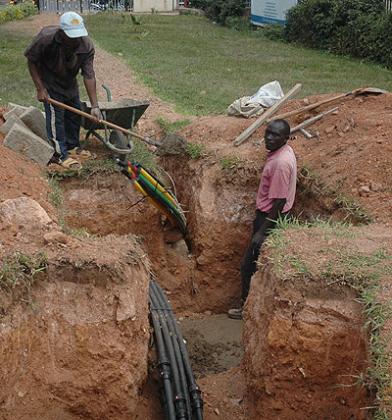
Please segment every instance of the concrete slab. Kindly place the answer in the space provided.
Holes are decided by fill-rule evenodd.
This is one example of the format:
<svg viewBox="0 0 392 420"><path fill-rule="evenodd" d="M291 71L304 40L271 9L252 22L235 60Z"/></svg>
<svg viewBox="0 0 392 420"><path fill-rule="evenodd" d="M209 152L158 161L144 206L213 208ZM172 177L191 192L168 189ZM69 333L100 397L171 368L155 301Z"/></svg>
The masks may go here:
<svg viewBox="0 0 392 420"><path fill-rule="evenodd" d="M41 165L45 167L53 155L54 151L53 149L46 141L39 137L30 130L17 123L16 122L8 133L4 140L4 145L15 151L20 153Z"/></svg>
<svg viewBox="0 0 392 420"><path fill-rule="evenodd" d="M26 126L35 134L43 139L47 141L46 125L44 116L43 116L41 111L37 108L31 106L23 112L23 113L20 117Z"/></svg>
<svg viewBox="0 0 392 420"><path fill-rule="evenodd" d="M2 133L4 135L8 134L9 130L10 131L14 124L18 124L22 126L27 129L28 128L23 122L16 114L12 114L6 121L3 125L0 126L0 133Z"/></svg>
<svg viewBox="0 0 392 420"><path fill-rule="evenodd" d="M12 116L13 115L15 115L19 117L27 110L25 109L27 108L16 105L18 106L13 106L9 111L4 113L3 116L5 120L6 120Z"/></svg>

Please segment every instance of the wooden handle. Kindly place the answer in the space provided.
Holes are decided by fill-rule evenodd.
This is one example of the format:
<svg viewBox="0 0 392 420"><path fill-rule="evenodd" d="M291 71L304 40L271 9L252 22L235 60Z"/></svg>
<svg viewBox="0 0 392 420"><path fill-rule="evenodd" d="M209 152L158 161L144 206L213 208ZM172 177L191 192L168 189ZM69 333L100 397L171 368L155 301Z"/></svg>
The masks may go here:
<svg viewBox="0 0 392 420"><path fill-rule="evenodd" d="M98 119L91 115L85 112L78 109L65 104L49 97L48 102L54 105L80 115L98 124L102 124L106 126L120 131L125 134L130 135L139 139L151 145L158 146L160 145L160 143L153 141L142 136L137 133L102 119Z"/></svg>
<svg viewBox="0 0 392 420"><path fill-rule="evenodd" d="M236 146L238 146L244 142L268 119L290 98L296 94L301 90L302 86L301 84L296 84L293 88L271 107L264 113L252 124L235 139L234 144Z"/></svg>

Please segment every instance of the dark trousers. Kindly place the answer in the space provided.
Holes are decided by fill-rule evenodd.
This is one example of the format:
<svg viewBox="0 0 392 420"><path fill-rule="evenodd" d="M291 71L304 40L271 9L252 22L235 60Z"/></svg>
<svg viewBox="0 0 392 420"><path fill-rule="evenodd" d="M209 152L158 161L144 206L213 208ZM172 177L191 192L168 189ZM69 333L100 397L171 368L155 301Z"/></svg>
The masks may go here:
<svg viewBox="0 0 392 420"><path fill-rule="evenodd" d="M251 279L253 275L257 270L257 261L259 257L263 243L257 248L252 247L252 240L254 235L260 228L263 224L266 218L268 217L268 213L256 210L256 216L253 223L253 231L251 240L249 245L244 255L241 266L241 277L242 295L241 293L242 304L244 304L247 298L249 291L250 287ZM271 227L264 232L265 239L273 228Z"/></svg>
<svg viewBox="0 0 392 420"><path fill-rule="evenodd" d="M45 103L46 124L46 128L49 141L55 150L56 155L62 160L68 159L68 150L70 150L81 145L79 139L80 133L81 120L80 116L72 112L55 106L51 104ZM56 93L48 91L51 98L64 103L75 108L80 109L81 106L79 96L69 99Z"/></svg>

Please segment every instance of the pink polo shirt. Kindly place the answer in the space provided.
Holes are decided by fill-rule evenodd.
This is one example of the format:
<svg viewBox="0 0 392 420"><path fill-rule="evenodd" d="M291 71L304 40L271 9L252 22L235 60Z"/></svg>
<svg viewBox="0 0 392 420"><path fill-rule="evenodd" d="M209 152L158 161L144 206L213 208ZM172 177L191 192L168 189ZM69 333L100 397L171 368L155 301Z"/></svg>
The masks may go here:
<svg viewBox="0 0 392 420"><path fill-rule="evenodd" d="M279 149L273 152L269 152L267 158L262 174L256 200L256 208L263 212L270 212L274 199L286 198L286 203L282 212L287 212L292 208L294 201L296 189L297 167L296 158L293 150L290 146L286 144Z"/></svg>

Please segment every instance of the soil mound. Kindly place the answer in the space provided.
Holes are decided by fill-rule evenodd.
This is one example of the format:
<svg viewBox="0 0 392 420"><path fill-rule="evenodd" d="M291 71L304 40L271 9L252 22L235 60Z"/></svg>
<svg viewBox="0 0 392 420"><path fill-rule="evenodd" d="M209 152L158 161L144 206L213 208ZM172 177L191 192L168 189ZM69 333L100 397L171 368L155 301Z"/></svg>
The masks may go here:
<svg viewBox="0 0 392 420"><path fill-rule="evenodd" d="M30 261L37 257L24 253L22 247L14 258L7 260L8 273L2 272L0 347L0 381L5 384L0 391L0 410L4 419L51 419L55 418L70 419L88 418L93 419L123 419L134 418L141 388L147 378L147 359L149 332L148 319L148 271L143 263L143 255L134 238L129 236L82 240L52 234L47 240L48 244L40 250L41 260L39 267L31 267ZM3 283L12 273L19 283ZM23 270L24 275L17 276L17 270Z"/></svg>
<svg viewBox="0 0 392 420"><path fill-rule="evenodd" d="M336 419L349 418L364 419L369 417L369 407L373 407L374 387L377 383L381 408L388 399L390 379L379 382L380 377L390 378L391 367L386 366L382 374L378 370L381 362L387 355L380 354L380 338L384 334L380 318L372 319L374 310L385 315L390 314L390 307L381 308L380 304L385 298L384 281L390 284L388 277L392 256L390 252L392 231L376 225L358 228L321 224L312 228L299 228L273 234L268 247L260 261L263 267L254 275L246 310L244 333L245 356L244 361L246 379L250 392L249 399L251 418L325 418ZM381 290L378 296L375 290Z"/></svg>

